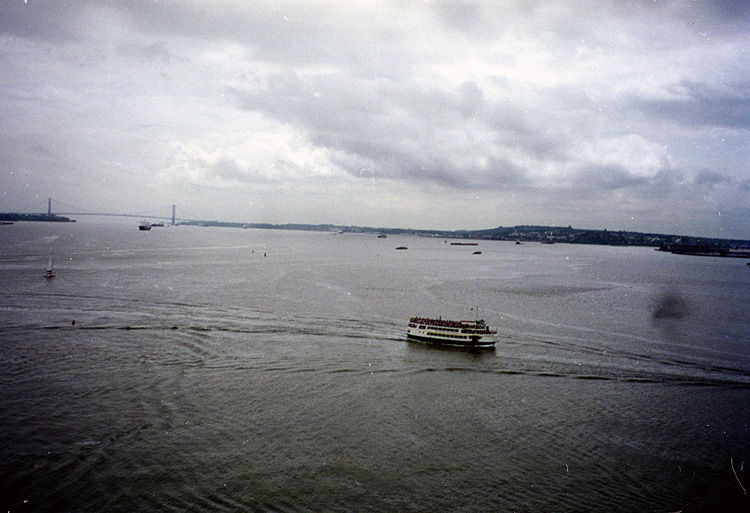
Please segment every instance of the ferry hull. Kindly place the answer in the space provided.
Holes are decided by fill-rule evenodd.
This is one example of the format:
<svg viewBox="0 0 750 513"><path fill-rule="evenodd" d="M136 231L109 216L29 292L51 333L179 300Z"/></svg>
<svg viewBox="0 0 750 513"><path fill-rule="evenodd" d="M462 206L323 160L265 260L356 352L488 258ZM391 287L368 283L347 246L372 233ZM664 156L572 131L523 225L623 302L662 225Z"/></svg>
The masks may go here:
<svg viewBox="0 0 750 513"><path fill-rule="evenodd" d="M426 344L466 348L495 348L496 342L493 338L486 336L473 336L467 339L461 339L445 338L438 335L408 331L407 335L407 339L413 341Z"/></svg>

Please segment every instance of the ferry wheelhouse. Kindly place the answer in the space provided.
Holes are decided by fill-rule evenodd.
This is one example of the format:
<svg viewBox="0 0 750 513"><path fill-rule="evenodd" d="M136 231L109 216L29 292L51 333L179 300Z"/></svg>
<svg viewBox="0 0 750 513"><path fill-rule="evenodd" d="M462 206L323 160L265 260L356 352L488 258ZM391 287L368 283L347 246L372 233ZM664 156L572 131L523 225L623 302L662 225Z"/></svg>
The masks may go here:
<svg viewBox="0 0 750 513"><path fill-rule="evenodd" d="M467 321L467 320L456 321L418 317L412 317L409 321L407 333L407 339L434 344L470 348L490 348L495 347L495 336L497 332L485 324L484 320Z"/></svg>

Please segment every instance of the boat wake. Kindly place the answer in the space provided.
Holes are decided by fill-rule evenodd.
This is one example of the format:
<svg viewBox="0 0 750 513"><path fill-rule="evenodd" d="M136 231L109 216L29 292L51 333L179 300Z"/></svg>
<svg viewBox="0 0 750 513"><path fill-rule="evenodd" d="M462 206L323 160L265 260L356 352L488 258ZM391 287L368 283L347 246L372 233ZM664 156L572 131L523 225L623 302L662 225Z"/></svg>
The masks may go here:
<svg viewBox="0 0 750 513"><path fill-rule="evenodd" d="M401 320L377 318L368 320L299 315L288 315L282 318L272 312L235 306L117 296L59 294L55 293L15 293L4 297L0 306L4 314L0 324L0 331L11 340L16 332L57 332L73 338L94 334L103 341L128 345L140 341L134 349L146 361L162 361L171 365L260 368L279 371L312 372L471 372L591 381L750 388L750 373L741 365L725 365L720 355L700 353L682 345L669 345L645 339L631 339L629 344L599 343L599 332L557 338L538 334L517 332L501 333L494 351L436 346L408 341ZM308 364L310 355L316 355L318 366ZM360 358L366 358L371 365L359 365Z"/></svg>

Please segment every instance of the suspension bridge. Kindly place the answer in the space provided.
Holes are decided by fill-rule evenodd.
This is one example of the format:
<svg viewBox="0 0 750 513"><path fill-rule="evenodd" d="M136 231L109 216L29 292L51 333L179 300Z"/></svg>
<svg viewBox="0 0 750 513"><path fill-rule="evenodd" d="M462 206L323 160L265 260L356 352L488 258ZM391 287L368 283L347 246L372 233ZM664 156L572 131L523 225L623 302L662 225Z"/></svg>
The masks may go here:
<svg viewBox="0 0 750 513"><path fill-rule="evenodd" d="M155 211L137 214L98 212L88 210L68 205L58 200L54 200L55 206L59 205L65 208L59 211L56 208L53 213L53 198L49 197L46 201L39 202L22 209L18 212L0 214L0 216L9 219L14 217L21 220L25 218L31 220L61 220L59 216L100 216L121 217L138 218L142 219L171 221L173 225L179 222L192 222L199 221L199 219L186 212L179 209L173 204L171 207L171 216L165 215L163 211ZM178 217L178 210L180 210L180 215L190 217ZM41 210L46 204L46 212Z"/></svg>

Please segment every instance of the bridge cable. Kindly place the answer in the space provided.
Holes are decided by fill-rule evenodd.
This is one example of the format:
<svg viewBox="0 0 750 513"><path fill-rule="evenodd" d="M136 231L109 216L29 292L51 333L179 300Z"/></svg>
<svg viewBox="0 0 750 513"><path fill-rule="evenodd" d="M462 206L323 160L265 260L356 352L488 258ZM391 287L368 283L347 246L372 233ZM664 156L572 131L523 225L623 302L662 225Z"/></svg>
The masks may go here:
<svg viewBox="0 0 750 513"><path fill-rule="evenodd" d="M45 205L47 204L47 200L43 200L43 201L38 202L31 205L18 210L19 214L27 210L38 207L38 206ZM46 213L46 208L45 211Z"/></svg>
<svg viewBox="0 0 750 513"><path fill-rule="evenodd" d="M188 216L197 221L201 220L201 219L186 211L185 210L178 207L175 207L176 211L180 212L180 213Z"/></svg>
<svg viewBox="0 0 750 513"><path fill-rule="evenodd" d="M59 204L74 210L74 211L78 211L85 212L93 214L95 212L91 210L79 207L70 205L56 199L52 198L53 204Z"/></svg>

